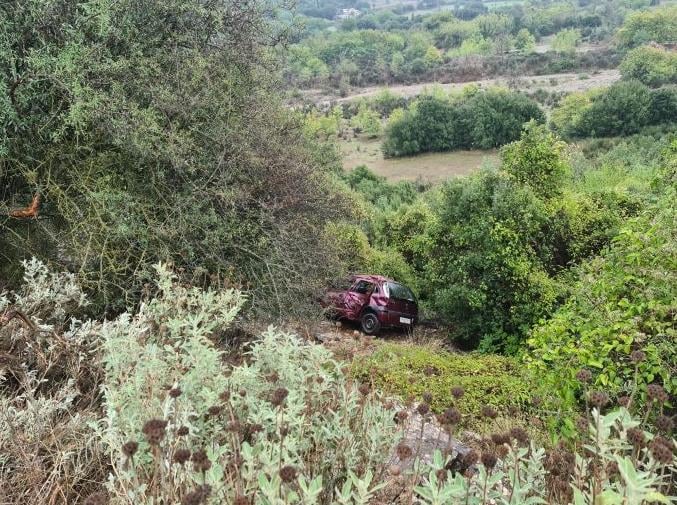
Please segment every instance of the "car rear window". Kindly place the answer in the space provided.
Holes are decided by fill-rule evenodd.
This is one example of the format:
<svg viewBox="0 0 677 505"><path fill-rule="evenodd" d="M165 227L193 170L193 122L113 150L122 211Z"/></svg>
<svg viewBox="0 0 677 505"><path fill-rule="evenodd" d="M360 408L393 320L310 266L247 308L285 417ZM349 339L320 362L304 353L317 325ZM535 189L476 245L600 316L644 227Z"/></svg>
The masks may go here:
<svg viewBox="0 0 677 505"><path fill-rule="evenodd" d="M401 299L399 300L415 301L414 295L408 287L398 283L392 282L387 283L388 294L390 298Z"/></svg>

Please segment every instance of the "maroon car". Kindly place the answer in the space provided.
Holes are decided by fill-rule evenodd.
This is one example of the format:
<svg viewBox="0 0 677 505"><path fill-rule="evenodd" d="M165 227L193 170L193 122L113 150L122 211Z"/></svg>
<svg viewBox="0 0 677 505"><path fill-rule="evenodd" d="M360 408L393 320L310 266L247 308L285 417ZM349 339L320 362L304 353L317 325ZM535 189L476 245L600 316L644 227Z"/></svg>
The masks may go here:
<svg viewBox="0 0 677 505"><path fill-rule="evenodd" d="M362 331L367 334L373 334L383 327L401 327L412 328L417 321L418 313L418 305L412 292L407 286L382 276L376 275L355 275L350 277L345 289L329 290L322 301L322 305L327 308L329 313L337 318L360 322Z"/></svg>

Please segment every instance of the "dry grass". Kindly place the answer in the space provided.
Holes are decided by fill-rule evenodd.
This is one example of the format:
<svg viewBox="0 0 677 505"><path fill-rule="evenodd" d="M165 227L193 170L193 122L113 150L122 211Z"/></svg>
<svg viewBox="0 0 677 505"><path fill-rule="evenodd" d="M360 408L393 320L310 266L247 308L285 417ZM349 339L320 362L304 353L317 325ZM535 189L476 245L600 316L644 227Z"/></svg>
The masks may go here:
<svg viewBox="0 0 677 505"><path fill-rule="evenodd" d="M381 141L377 139L366 139L359 136L350 140L341 141L340 147L343 154L343 165L346 170L351 170L360 165L365 165L376 174L386 177L391 181L408 180L422 180L426 182L441 182L450 178L469 174L475 171L485 162L496 163L498 159L497 150L478 150L468 151L464 150L442 153L427 153L411 157L395 158L384 158L381 149Z"/></svg>

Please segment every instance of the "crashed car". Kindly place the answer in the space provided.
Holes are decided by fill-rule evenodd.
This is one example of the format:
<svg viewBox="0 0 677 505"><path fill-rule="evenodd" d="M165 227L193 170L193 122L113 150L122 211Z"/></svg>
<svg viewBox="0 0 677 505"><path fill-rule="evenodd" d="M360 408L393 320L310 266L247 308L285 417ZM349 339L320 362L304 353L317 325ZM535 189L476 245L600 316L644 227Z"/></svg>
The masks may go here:
<svg viewBox="0 0 677 505"><path fill-rule="evenodd" d="M381 328L388 327L413 328L417 321L418 315L418 305L412 290L406 286L391 279L378 275L353 275L349 279L344 288L328 290L322 300L322 304L330 315L336 318L359 322L364 333L371 335L377 333Z"/></svg>

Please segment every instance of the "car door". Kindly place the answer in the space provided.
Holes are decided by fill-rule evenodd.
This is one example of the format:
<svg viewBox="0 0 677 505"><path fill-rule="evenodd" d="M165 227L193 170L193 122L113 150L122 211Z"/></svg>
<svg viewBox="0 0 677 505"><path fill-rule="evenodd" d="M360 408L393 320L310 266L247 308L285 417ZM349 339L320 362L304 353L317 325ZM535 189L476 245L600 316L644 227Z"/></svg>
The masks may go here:
<svg viewBox="0 0 677 505"><path fill-rule="evenodd" d="M345 314L348 319L357 320L360 318L363 309L368 303L372 293L375 287L373 283L363 279L361 280L357 280L346 294L344 301L344 306Z"/></svg>

